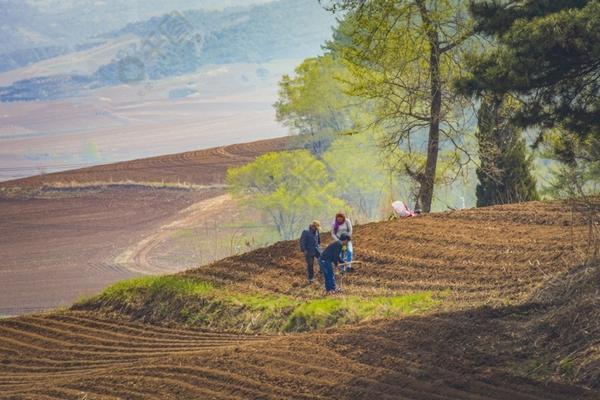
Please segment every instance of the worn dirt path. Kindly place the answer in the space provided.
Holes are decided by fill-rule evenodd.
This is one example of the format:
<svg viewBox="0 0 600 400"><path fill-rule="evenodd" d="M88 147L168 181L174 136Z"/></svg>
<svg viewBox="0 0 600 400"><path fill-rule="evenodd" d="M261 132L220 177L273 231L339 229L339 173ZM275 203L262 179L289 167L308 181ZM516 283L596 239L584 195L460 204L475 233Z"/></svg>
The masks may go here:
<svg viewBox="0 0 600 400"><path fill-rule="evenodd" d="M222 194L217 196L202 200L178 212L174 220L153 231L147 236L138 242L128 248L116 257L114 261L115 264L134 273L147 274L160 274L171 273L195 267L197 265L191 265L183 266L179 265L171 267L153 265L149 256L158 247L171 237L174 232L183 229L196 227L224 208L232 206L233 201L230 195L226 194Z"/></svg>
<svg viewBox="0 0 600 400"><path fill-rule="evenodd" d="M0 183L0 306L0 315L15 315L34 312L71 304L77 298L97 293L111 283L142 273L154 273L161 272L149 261L149 253L168 231L160 229L182 218L182 224L192 223L210 212L220 200L181 212L194 204L223 194L224 178L229 167L246 163L265 152L281 150L287 147L287 137L150 158L38 176ZM180 190L179 183L191 183L198 186L215 188L194 191ZM124 252L128 249L134 249L131 258ZM126 185L110 185L111 182L126 182ZM119 257L127 262L114 262ZM153 188L148 182L157 184Z"/></svg>

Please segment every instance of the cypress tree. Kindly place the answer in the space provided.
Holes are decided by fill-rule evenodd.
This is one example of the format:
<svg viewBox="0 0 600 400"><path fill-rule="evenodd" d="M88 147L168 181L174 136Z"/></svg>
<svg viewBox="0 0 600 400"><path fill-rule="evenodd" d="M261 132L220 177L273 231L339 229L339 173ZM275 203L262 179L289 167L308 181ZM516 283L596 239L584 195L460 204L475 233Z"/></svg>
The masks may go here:
<svg viewBox="0 0 600 400"><path fill-rule="evenodd" d="M509 118L510 109L502 98L498 96L484 96L478 115L478 129L477 136L479 147L480 164L476 171L479 181L476 189L477 207L534 200L538 199L535 178L531 175L532 159L527 153L526 146L520 129L516 128Z"/></svg>

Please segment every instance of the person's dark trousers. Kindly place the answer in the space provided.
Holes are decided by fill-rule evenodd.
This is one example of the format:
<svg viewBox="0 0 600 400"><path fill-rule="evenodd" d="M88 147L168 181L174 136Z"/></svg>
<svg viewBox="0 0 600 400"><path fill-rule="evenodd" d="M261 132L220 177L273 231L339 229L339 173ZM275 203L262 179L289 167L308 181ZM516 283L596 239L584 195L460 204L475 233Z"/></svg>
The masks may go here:
<svg viewBox="0 0 600 400"><path fill-rule="evenodd" d="M307 266L307 275L308 281L312 282L314 279L314 262L316 255L307 253L306 251L305 256L305 258Z"/></svg>
<svg viewBox="0 0 600 400"><path fill-rule="evenodd" d="M326 260L320 259L319 262L320 267L325 277L325 288L328 292L336 289L335 277L333 269L333 262Z"/></svg>

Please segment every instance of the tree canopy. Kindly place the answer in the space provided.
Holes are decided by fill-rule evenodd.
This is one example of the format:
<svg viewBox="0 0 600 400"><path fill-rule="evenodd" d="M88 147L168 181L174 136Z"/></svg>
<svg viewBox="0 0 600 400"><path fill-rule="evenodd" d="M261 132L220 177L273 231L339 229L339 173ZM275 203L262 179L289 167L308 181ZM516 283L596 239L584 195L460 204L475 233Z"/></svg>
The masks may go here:
<svg viewBox="0 0 600 400"><path fill-rule="evenodd" d="M403 1L381 0L361 1L341 0L325 2L333 10L346 10L346 14L328 47L343 60L350 73L347 82L350 88L349 93L371 104L372 123L382 127L387 134L382 144L386 148L394 151L401 146L408 155L402 167L404 173L412 177L419 185L417 198L425 212L430 211L432 201L440 148L447 144L460 146L460 126L464 116L461 101L454 96L450 89L451 82L462 74L461 62L463 46L472 33L464 1L438 0L419 0ZM416 157L414 153L422 153L425 157Z"/></svg>
<svg viewBox="0 0 600 400"><path fill-rule="evenodd" d="M274 104L278 121L289 127L293 134L303 135L300 140L307 141L306 145L314 154L321 155L327 148L336 135L352 129L354 125L354 118L352 118L352 99L345 92L340 79L347 71L330 53L320 57L306 59L296 68L294 76L284 75L279 84L279 100Z"/></svg>
<svg viewBox="0 0 600 400"><path fill-rule="evenodd" d="M479 165L476 172L480 183L476 186L477 207L534 200L538 199L535 180L532 175L532 158L527 152L526 145L521 130L514 126L510 120L510 114L516 109L506 99L498 96L489 95L481 98L481 104L478 114L478 130L476 135L479 143Z"/></svg>
<svg viewBox="0 0 600 400"><path fill-rule="evenodd" d="M230 192L250 205L266 213L272 220L282 238L288 240L295 238L301 228L309 223L313 218L328 218L344 207L344 202L334 196L335 192L330 180L325 164L315 158L306 150L297 150L284 152L268 153L258 157L255 161L246 165L228 170L227 182L230 186Z"/></svg>
<svg viewBox="0 0 600 400"><path fill-rule="evenodd" d="M382 215L382 208L383 202L390 199L390 174L384 163L376 141L372 136L359 134L340 137L334 141L328 151L323 155L323 159L331 173L332 180L336 195L345 201L354 210L355 218L371 221L380 219Z"/></svg>
<svg viewBox="0 0 600 400"><path fill-rule="evenodd" d="M474 2L470 8L476 22L475 28L477 32L492 37L497 44L470 62L472 77L457 80L457 86L463 93L474 94L486 92L511 93L519 97L523 105L515 116L515 121L524 127L535 126L545 129L560 127L577 134L581 138L600 135L600 34L600 0L521 0L509 1L488 0Z"/></svg>

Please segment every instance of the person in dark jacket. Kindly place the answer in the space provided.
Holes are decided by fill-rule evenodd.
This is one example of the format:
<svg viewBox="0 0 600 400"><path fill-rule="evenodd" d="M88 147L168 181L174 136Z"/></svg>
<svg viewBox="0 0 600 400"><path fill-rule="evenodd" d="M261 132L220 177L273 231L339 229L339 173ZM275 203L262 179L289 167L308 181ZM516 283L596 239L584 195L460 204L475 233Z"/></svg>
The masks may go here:
<svg viewBox="0 0 600 400"><path fill-rule="evenodd" d="M310 224L308 229L302 232L300 240L300 249L304 254L307 266L307 276L309 284L314 283L314 260L319 258L321 254L320 226L320 222L316 220Z"/></svg>
<svg viewBox="0 0 600 400"><path fill-rule="evenodd" d="M339 240L331 243L322 253L319 259L319 265L325 276L325 290L328 295L334 294L336 291L336 287L335 276L333 268L334 264L337 265L344 262L343 253L343 248L352 240L349 234L344 233L340 235Z"/></svg>

